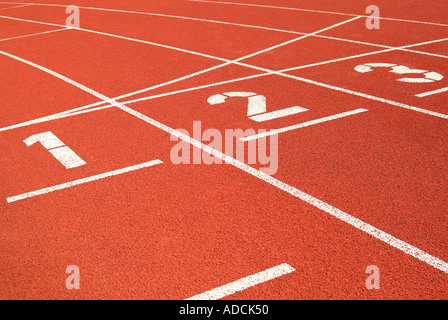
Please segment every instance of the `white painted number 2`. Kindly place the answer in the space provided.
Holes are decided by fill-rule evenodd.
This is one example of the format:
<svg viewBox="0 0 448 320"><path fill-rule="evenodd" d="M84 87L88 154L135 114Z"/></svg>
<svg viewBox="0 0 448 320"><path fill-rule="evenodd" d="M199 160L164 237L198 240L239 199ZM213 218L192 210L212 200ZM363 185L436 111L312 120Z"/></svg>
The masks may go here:
<svg viewBox="0 0 448 320"><path fill-rule="evenodd" d="M22 141L29 147L37 142L40 142L44 148L48 150L58 161L68 169L78 167L86 164L87 163L83 160L73 151L51 132L49 131L33 135Z"/></svg>
<svg viewBox="0 0 448 320"><path fill-rule="evenodd" d="M275 119L295 114L302 112L309 110L308 109L296 106L275 111L266 113L266 98L262 95L251 92L228 92L221 94L216 94L208 98L207 101L209 104L214 105L224 103L227 97L248 97L248 105L247 116L252 120L259 122Z"/></svg>
<svg viewBox="0 0 448 320"><path fill-rule="evenodd" d="M306 108L296 106L273 111L267 113L266 99L263 95L250 92L227 92L225 93L212 95L207 100L208 104L215 105L224 103L228 97L244 97L248 98L247 115L249 119L259 122L276 119L308 111ZM240 138L241 141L248 141L278 134L279 133L294 130L316 124L357 114L369 110L360 108L358 109L329 116L305 122L276 129L246 137Z"/></svg>
<svg viewBox="0 0 448 320"><path fill-rule="evenodd" d="M366 64L358 65L354 68L357 72L364 73L371 72L373 68L382 67L391 68L390 72L401 75L410 74L421 74L425 77L405 77L397 79L397 81L411 83L429 83L439 81L444 78L442 75L436 72L429 72L428 70L412 69L402 65L398 65L390 63L368 63Z"/></svg>

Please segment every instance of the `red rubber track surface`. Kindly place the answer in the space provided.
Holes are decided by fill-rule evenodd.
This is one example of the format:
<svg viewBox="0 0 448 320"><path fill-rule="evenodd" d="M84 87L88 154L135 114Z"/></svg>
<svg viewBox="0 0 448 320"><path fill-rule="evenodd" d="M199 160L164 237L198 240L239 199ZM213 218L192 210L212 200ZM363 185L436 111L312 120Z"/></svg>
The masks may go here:
<svg viewBox="0 0 448 320"><path fill-rule="evenodd" d="M222 0L218 1L78 1L81 29L57 30L65 27L67 1L39 0L29 4L20 1L0 2L0 299L185 299L286 262L295 271L228 296L223 299L448 299L448 171L448 90L422 97L416 95L448 87L448 6L446 1L376 1L382 18L379 30L367 30L365 16L348 22L352 18L365 15L369 1ZM228 164L173 164L171 152L176 143L165 128L183 129L192 134L194 121L200 121L202 130L211 129L277 129L361 108L368 111L278 134L278 169L272 177L360 220L441 261L438 267L419 259L326 212L312 201L304 201L242 168ZM266 97L268 112L299 105L308 111L264 122L255 122L247 117L247 98L228 97L225 104L209 105L208 97L227 92L252 92ZM22 140L49 130L87 163L68 170L39 143L28 147ZM373 72L359 73L353 68L367 63L388 63L440 74L443 78L426 84L396 81L405 76L390 72L391 68L373 68ZM147 162L158 158L164 163L12 202L7 198ZM13 125L89 105L108 106L97 93L116 100L134 111L114 106L55 119L17 126ZM80 290L66 289L66 267L74 264L80 268ZM366 267L373 265L380 269L380 289L366 288ZM248 165L258 170L265 166L259 162ZM160 125L151 125L145 117L156 120ZM395 48L414 44L405 51ZM232 61L250 55L246 60Z"/></svg>

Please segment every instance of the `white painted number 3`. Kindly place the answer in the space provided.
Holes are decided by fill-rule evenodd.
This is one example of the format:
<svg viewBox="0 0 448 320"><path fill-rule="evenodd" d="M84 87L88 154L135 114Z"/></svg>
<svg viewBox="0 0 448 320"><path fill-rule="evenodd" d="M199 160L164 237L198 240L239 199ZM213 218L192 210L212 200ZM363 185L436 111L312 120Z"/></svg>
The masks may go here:
<svg viewBox="0 0 448 320"><path fill-rule="evenodd" d="M436 72L429 72L428 70L412 69L402 65L398 65L389 63L368 63L366 64L358 65L354 68L357 72L364 73L371 72L373 68L382 67L391 68L390 72L401 75L410 74L421 74L425 77L404 77L396 80L401 82L416 83L428 83L438 81L444 78L442 75Z"/></svg>
<svg viewBox="0 0 448 320"><path fill-rule="evenodd" d="M28 146L30 146L37 142L40 142L44 148L48 150L58 161L68 169L78 167L86 164L87 163L83 160L73 151L51 132L49 131L33 135L22 141Z"/></svg>

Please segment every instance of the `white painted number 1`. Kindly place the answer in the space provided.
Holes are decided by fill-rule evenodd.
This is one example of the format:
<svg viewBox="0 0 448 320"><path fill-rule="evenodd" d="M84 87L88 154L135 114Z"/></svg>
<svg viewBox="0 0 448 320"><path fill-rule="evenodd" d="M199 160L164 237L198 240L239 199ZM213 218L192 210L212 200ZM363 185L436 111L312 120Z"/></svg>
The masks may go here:
<svg viewBox="0 0 448 320"><path fill-rule="evenodd" d="M87 163L83 160L73 151L51 132L49 131L33 135L22 141L28 146L30 146L37 142L39 142L63 165L68 169L78 167L86 164Z"/></svg>

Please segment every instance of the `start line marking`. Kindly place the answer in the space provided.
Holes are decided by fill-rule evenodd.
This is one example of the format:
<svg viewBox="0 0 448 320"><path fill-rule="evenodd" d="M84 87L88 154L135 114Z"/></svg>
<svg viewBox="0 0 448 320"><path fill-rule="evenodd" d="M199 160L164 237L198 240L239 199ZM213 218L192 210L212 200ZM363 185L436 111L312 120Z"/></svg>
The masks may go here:
<svg viewBox="0 0 448 320"><path fill-rule="evenodd" d="M241 279L219 287L194 296L184 300L216 300L257 285L279 277L295 271L295 269L286 263L282 264L274 267L254 274Z"/></svg>
<svg viewBox="0 0 448 320"><path fill-rule="evenodd" d="M157 159L151 161L131 166L108 172L88 177L57 185L18 195L11 197L6 198L6 202L10 203L32 197L67 188L86 183L121 174L128 172L134 171L139 169L152 166L163 163L161 160Z"/></svg>
<svg viewBox="0 0 448 320"><path fill-rule="evenodd" d="M367 109L361 108L354 110L333 115L313 120L290 126L278 129L274 129L266 132L240 138L241 141L248 141L257 139L272 135L297 129L306 127L320 123L337 119L357 114L368 111Z"/></svg>
<svg viewBox="0 0 448 320"><path fill-rule="evenodd" d="M448 87L446 87L444 88L438 89L436 90L423 93L417 94L414 96L420 97L424 97L440 93L448 91Z"/></svg>

